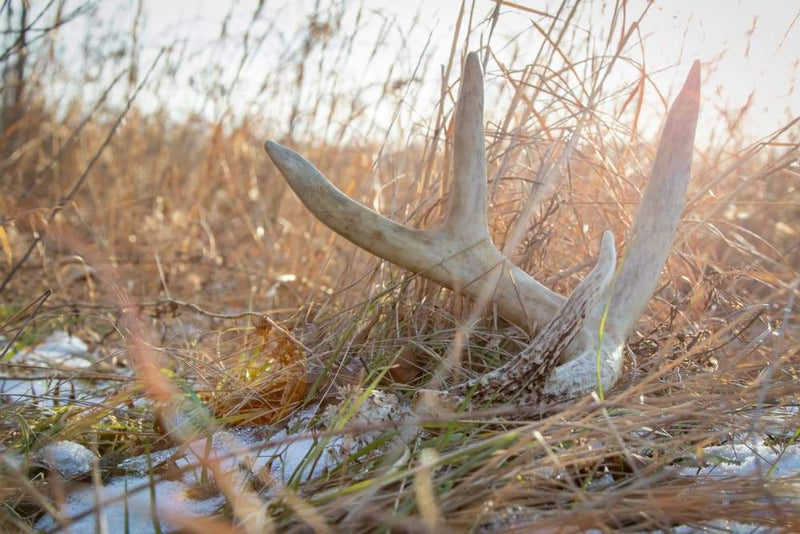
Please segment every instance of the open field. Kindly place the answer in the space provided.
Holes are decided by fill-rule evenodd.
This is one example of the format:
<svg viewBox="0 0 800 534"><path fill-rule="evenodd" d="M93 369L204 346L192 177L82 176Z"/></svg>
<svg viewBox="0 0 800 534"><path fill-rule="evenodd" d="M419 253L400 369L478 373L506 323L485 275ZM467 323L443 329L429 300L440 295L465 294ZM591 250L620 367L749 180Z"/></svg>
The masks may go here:
<svg viewBox="0 0 800 534"><path fill-rule="evenodd" d="M647 40L637 29L652 15L645 6L492 2L454 4L445 38L425 32L425 21L348 3L324 2L282 24L277 4L240 5L213 22L214 37L195 49L181 39L155 45L145 29L159 14L136 2L111 8L85 2L5 2L0 12L4 26L0 187L0 531L19 532L91 529L105 509L130 532L337 532L585 531L800 530L799 370L800 356L800 116L765 115L758 104L731 107L711 81L726 50L668 65L647 66ZM613 389L546 406L471 406L468 411L413 417L408 410L415 391L463 381L496 368L531 343L531 336L496 312L359 249L318 222L298 200L261 146L273 138L305 155L345 194L408 227L432 229L444 219L453 171L454 111L464 57L474 49L484 61L489 230L493 241L512 262L560 295L568 295L595 265L602 233L611 230L622 253L649 173L664 117L694 59L702 63L701 113L685 209L658 288L628 341L622 376ZM800 42L798 14L788 9L780 43ZM66 442L77 469L67 472L47 446ZM786 95L793 91L798 65L786 68Z"/></svg>

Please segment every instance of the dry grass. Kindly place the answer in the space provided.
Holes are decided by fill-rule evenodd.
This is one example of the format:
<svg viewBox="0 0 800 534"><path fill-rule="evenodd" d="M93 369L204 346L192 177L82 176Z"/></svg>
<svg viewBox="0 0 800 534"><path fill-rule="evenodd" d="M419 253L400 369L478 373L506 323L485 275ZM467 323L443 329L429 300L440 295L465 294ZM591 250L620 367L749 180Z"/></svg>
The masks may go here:
<svg viewBox="0 0 800 534"><path fill-rule="evenodd" d="M176 440L163 413L176 396L211 409L206 429L283 419L299 404L321 402L340 384L370 384L386 372L380 386L406 396L440 367L471 309L468 302L357 250L314 220L286 188L260 148L265 138L281 138L308 157L347 194L404 223L431 228L442 216L451 156L452 101L465 41L475 48L494 21L466 5L437 108L409 111L418 95L417 79L436 76L423 59L412 81L390 72L378 94L337 89L337 62L346 57L359 29L342 24L344 7L325 6L301 32L300 46L286 45L284 70L268 75L253 102L277 102L283 125L231 107L240 77L220 78L206 89L221 113L173 117L163 110L144 112L133 98L137 88L169 83L181 56L176 49L165 50L150 74L137 55L104 55L108 96L68 100L49 97L48 79L74 88L87 73L65 71L55 47L62 28L28 44L24 79L14 82L19 51L3 58L7 84L3 97L0 221L3 254L0 335L31 345L54 328L74 331L104 358L92 372L116 380L101 404L40 409L35 403L0 403L3 445L32 452L55 439L71 439L92 445L106 458L168 447ZM697 147L687 209L659 289L631 340L625 377L602 403L586 397L546 412L512 413L491 409L427 424L428 432L411 444L412 461L395 473L353 461L326 477L298 484L263 506L264 529L407 530L531 529L566 533L593 527L639 531L722 518L797 530L798 500L770 505L774 496L796 496L797 477L686 481L670 467L701 462L701 449L745 434L761 436L780 448L795 440L796 412L766 419L769 408L797 406L800 196L797 122L752 145L738 120L727 120L725 133ZM513 260L557 292L567 293L590 268L601 232L610 227L620 243L628 233L655 144L630 127L645 119L637 80L625 88L607 85L607 75L630 57L592 55L588 41L565 14L558 23L543 16L541 46L534 64L500 51L515 44L490 41L485 48L490 93L487 125L491 231L500 249L517 224L527 229ZM524 336L487 310L460 350L464 374L494 367L524 342ZM3 472L1 528L25 530L51 499L53 483ZM233 504L219 518L245 524L247 505L258 508L259 488L252 488L250 505ZM243 30L255 43L275 28L260 29L258 11ZM395 128L385 137L376 126L385 110L397 110ZM385 46L377 42L374 67L393 62ZM633 44L637 33L617 30L620 51ZM521 214L532 195L543 195L528 220ZM119 366L137 369L136 377L118 380ZM133 402L144 395L154 401L142 409ZM224 475L217 473L217 486L228 496ZM299 91L321 97L291 101ZM6 374L30 372L0 364ZM244 49L239 69L255 51ZM18 100L8 89L21 87Z"/></svg>

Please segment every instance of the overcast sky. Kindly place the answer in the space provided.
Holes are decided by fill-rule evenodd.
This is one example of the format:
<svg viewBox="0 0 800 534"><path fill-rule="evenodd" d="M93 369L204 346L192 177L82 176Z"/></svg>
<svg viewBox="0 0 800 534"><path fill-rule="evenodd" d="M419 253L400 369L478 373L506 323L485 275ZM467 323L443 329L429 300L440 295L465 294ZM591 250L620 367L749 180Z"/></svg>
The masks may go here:
<svg viewBox="0 0 800 534"><path fill-rule="evenodd" d="M713 103L703 111L724 107L733 109L743 106L752 96L754 107L750 129L755 137L765 135L785 122L789 115L800 115L800 96L794 94L800 59L800 2L777 0L670 0L656 2L644 19L640 32L644 40L641 51L629 50L630 54L643 54L648 72L659 73L654 78L659 87L673 96L694 58L705 63L703 87L705 101ZM345 77L355 85L380 79L386 66L378 64L364 70L362 60L380 28L379 22L387 17L396 21L388 40L404 50L407 63L398 70L412 72L417 58L425 52L438 75L438 64L446 63L461 0L364 0L363 5L367 11L380 11L383 15L364 18L371 25L360 33L360 46L356 46ZM235 3L218 0L144 0L144 18L141 60L145 66L161 46L178 42L187 43L187 50L213 48L223 22L233 6L234 15L228 23L231 34L241 34L256 6L256 0L241 0ZM261 25L276 24L275 39L290 39L294 29L303 27L315 6L316 0L266 0ZM526 38L537 38L531 27L533 15L507 5L501 16L492 41L493 47L512 41L524 44ZM137 0L103 0L99 5L101 16L124 32L130 32ZM608 24L612 2L591 2L589 14L582 21L589 31L601 38ZM268 42L248 64L242 75L244 85L259 78L259 69L271 69L270 52L279 48L277 42ZM550 13L557 11L559 2L517 0L518 4ZM179 78L172 90L176 108L195 105L182 92ZM68 41L79 43L87 29L76 23L68 28ZM494 1L476 0L476 17L482 18L491 11ZM629 16L633 17L644 9L646 2L634 0L627 3ZM436 100L439 80L426 80L430 85L430 99ZM621 68L620 75L635 79L635 72ZM648 90L652 105L656 106L655 91ZM230 50L219 49L218 54L235 56Z"/></svg>

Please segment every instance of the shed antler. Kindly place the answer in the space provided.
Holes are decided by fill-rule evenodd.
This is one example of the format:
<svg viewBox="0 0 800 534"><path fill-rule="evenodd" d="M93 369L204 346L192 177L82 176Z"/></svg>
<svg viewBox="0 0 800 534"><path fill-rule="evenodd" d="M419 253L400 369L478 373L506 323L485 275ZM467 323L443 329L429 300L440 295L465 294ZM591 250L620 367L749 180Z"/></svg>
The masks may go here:
<svg viewBox="0 0 800 534"><path fill-rule="evenodd" d="M449 213L444 223L436 230L415 230L398 224L357 203L335 188L311 163L298 154L269 140L265 145L267 153L306 207L324 224L363 249L451 289L483 301L490 298L502 316L533 334L540 332L529 347L499 369L480 378L451 388L452 394L507 401L537 402L542 396L562 398L588 392L597 385L596 352L601 350L601 387L611 387L620 374L624 341L649 301L669 251L683 207L689 176L699 104L700 68L696 61L682 90L670 110L618 278L609 292L615 265L614 237L608 231L604 234L596 267L567 299L545 288L529 275L509 262L492 244L487 226L485 143L483 129L483 83L479 57L474 51L467 56L455 116L454 171ZM610 297L610 305L602 334L599 323Z"/></svg>

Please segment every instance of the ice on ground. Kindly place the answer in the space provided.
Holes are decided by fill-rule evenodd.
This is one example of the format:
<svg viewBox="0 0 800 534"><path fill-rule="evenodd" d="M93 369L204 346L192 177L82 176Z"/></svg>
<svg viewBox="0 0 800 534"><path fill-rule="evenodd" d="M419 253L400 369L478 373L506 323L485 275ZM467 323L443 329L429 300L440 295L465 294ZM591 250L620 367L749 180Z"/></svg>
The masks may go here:
<svg viewBox="0 0 800 534"><path fill-rule="evenodd" d="M38 459L44 463L50 470L55 469L63 478L75 478L87 475L91 472L94 462L97 457L95 453L84 446L78 443L70 441L59 441L48 445L42 448L38 454Z"/></svg>
<svg viewBox="0 0 800 534"><path fill-rule="evenodd" d="M128 532L132 534L150 534L157 531L156 521L163 532L174 532L178 528L168 522L170 517L185 519L213 516L224 503L222 495L201 499L193 497L201 492L193 491L193 474L188 474L182 481L162 480L148 487L131 494L132 489L149 483L148 477L117 477L104 486L96 489L90 484L84 484L68 493L67 499L60 511L64 519L68 521L83 514L88 514L69 524L70 532ZM44 531L49 531L58 527L58 523L49 515L45 515L35 523L35 528ZM102 531L98 530L96 520L99 514ZM99 505L96 499L96 492L100 496ZM100 511L96 514L92 511L96 508Z"/></svg>

